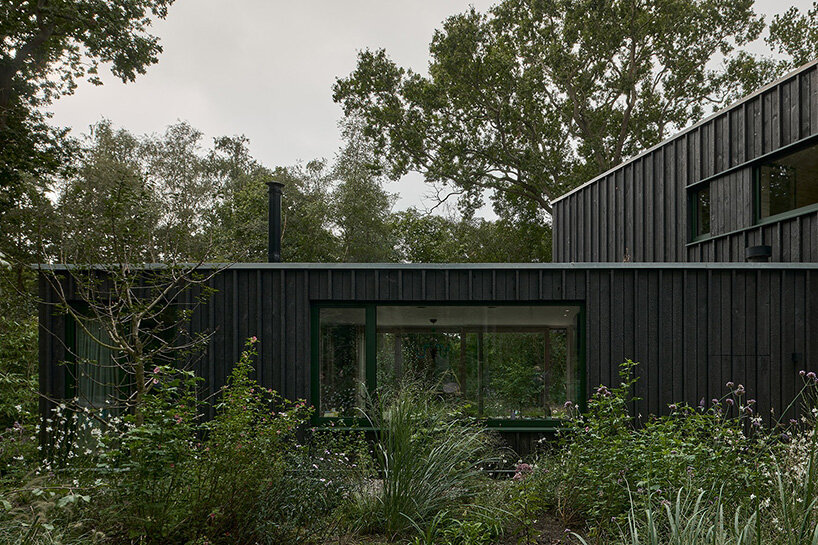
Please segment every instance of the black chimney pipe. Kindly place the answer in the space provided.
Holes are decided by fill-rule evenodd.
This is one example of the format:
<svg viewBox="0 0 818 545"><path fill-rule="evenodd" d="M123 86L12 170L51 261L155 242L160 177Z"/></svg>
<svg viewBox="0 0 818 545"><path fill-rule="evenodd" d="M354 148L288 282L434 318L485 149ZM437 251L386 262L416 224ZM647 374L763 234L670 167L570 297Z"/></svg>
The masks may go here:
<svg viewBox="0 0 818 545"><path fill-rule="evenodd" d="M267 182L268 187L269 203L268 232L268 262L275 263L281 262L281 199L283 184L279 182Z"/></svg>

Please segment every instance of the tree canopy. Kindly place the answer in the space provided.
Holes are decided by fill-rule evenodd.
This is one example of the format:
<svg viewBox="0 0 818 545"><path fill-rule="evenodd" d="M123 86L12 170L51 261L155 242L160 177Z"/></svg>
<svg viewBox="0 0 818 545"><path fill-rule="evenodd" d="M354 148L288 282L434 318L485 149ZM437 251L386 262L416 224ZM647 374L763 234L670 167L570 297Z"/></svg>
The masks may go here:
<svg viewBox="0 0 818 545"><path fill-rule="evenodd" d="M550 215L552 199L702 117L710 105L717 107L762 79L768 79L815 53L815 43L803 37L815 32L815 9L804 16L795 9L775 18L766 43L786 60L752 57L743 47L760 37L766 26L747 0L504 0L484 14L474 9L447 18L431 40L428 76L395 65L385 50L363 50L359 55L357 67L349 76L336 80L333 96L347 114L362 118L377 155L394 179L410 171L421 172L429 182L444 184L468 214L481 204L488 193L500 215Z"/></svg>
<svg viewBox="0 0 818 545"><path fill-rule="evenodd" d="M157 60L161 49L157 38L148 32L152 17L164 18L172 0L9 0L0 3L0 215L14 206L23 191L25 182L42 183L44 177L65 167L74 148L66 136L66 131L50 126L42 108L59 96L72 93L79 78L87 77L99 85L98 70L101 63L108 63L113 74L125 81L131 81Z"/></svg>

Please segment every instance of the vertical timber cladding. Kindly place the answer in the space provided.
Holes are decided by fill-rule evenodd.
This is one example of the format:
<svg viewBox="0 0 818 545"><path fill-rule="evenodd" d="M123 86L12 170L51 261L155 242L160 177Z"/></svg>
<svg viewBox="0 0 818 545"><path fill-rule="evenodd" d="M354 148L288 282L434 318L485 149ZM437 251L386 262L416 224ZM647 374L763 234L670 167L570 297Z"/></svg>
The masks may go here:
<svg viewBox="0 0 818 545"><path fill-rule="evenodd" d="M316 302L497 302L578 302L584 306L586 392L601 384L618 384L618 364L628 359L639 361L638 410L641 414L663 413L670 403L683 401L694 405L724 395L727 380L744 384L766 417L772 408L778 416L800 387L799 369L818 371L818 270L802 264L689 264L647 265L618 263L575 265L297 265L235 265L213 280L218 291L192 318L192 328L215 332L199 367L210 391L223 385L248 336L257 336L260 341L257 375L261 382L291 399L310 399L310 307ZM48 357L60 343L42 336L41 357ZM44 375L56 386L60 379L53 373Z"/></svg>
<svg viewBox="0 0 818 545"><path fill-rule="evenodd" d="M578 265L542 264L360 265L238 264L220 272L210 283L218 291L192 314L190 326L193 331L212 332L208 346L193 366L211 393L224 384L248 337L258 336L257 379L291 399L310 399L310 308L316 302L497 302L577 302L584 310L586 392L591 393L596 386L618 384L618 365L628 358L640 362L637 394L641 399L636 408L642 415L665 412L669 403L682 401L692 404L723 396L726 381L741 382L759 403L760 414L779 416L801 386L799 370L818 371L818 269L808 264L671 264L603 263ZM67 359L68 342L64 317L48 301L57 301L50 285L41 278L40 337L41 391L53 400L65 396L69 380L66 367L58 363Z"/></svg>
<svg viewBox="0 0 818 545"><path fill-rule="evenodd" d="M766 156L784 148L808 141L818 142L818 65L815 61L591 181L554 202L554 260L558 262L740 262L745 260L745 248L763 244L772 246L772 262L818 262L818 211L805 211L771 222L755 222L754 166ZM689 196L690 189L702 183L711 185L711 234L692 243ZM599 208L588 211L588 205Z"/></svg>

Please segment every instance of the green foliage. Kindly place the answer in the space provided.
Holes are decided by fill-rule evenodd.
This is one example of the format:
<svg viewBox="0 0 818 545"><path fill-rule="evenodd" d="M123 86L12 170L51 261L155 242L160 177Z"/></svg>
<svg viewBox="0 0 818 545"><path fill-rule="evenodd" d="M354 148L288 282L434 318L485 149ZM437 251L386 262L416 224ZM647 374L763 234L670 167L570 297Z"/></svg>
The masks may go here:
<svg viewBox="0 0 818 545"><path fill-rule="evenodd" d="M475 210L488 194L502 218L550 215L552 199L702 117L706 105L722 106L749 77L762 75L766 81L785 70L786 64L748 54L745 45L759 37L765 25L748 0L673 0L600 2L595 0L504 0L483 13L473 9L447 18L431 40L428 76L396 65L383 50L360 52L356 69L334 85L334 100L342 105L346 114L362 118L380 164L395 179L410 171L421 172L427 181L448 186L464 210ZM772 26L770 46L798 61L813 54L815 10L806 16L786 14Z"/></svg>
<svg viewBox="0 0 818 545"><path fill-rule="evenodd" d="M733 517L726 517L723 499L720 495L715 503L706 501L705 492L701 492L694 496L689 490L681 489L677 493L674 501L664 500L658 513L651 505L646 508L643 516L638 516L632 503L622 541L623 545L749 545L757 543L756 539L757 513L746 517L742 516L741 508L736 508ZM576 536L582 544L588 544L581 536Z"/></svg>
<svg viewBox="0 0 818 545"><path fill-rule="evenodd" d="M572 429L564 434L565 448L557 454L536 473L540 493L545 502L559 510L566 519L580 518L604 532L613 521L625 522L631 501L631 492L638 511L651 502L671 499L680 486L720 491L726 505L735 507L748 500L750 492L757 494L773 484L770 479L774 462L775 443L759 433L744 431L756 429L761 420L752 414L754 401L745 401L741 385L709 408L673 405L669 416L653 417L635 427L633 417L629 412L632 388L636 380L631 374L637 364L628 361L621 368L622 383L612 390L600 385L589 402L587 416L574 415Z"/></svg>
<svg viewBox="0 0 818 545"><path fill-rule="evenodd" d="M64 131L50 127L46 122L46 116L38 109L60 96L73 93L77 79L87 76L94 84L102 84L97 75L100 64L107 63L114 75L125 81L132 81L158 60L161 49L157 38L148 32L152 18L164 18L173 0L115 0L104 2L91 0L53 1L13 0L0 5L0 89L0 214L0 218L6 210L14 207L30 176L37 179L63 169L72 151Z"/></svg>
<svg viewBox="0 0 818 545"><path fill-rule="evenodd" d="M62 456L62 466L71 468L75 488L88 495L93 509L80 509L73 522L78 534L91 528L114 540L141 540L146 543L187 543L201 538L213 543L249 542L257 539L267 520L259 520L259 500L268 496L270 490L281 489L286 467L296 448L295 432L310 416L304 402L291 403L281 399L273 391L262 388L251 378L254 369L255 339L251 340L222 392L212 420L203 423L199 412L205 409L196 395L197 380L192 373L159 365L150 373L155 386L144 400L144 423L139 424L135 415L111 419L85 436L72 435L68 455ZM74 414L67 423L77 426L77 418Z"/></svg>
<svg viewBox="0 0 818 545"><path fill-rule="evenodd" d="M495 221L489 221L479 218L466 218L456 219L421 213L415 208L393 213L391 221L397 238L398 261L424 263L469 262L483 263L496 262L551 262L551 227L545 222L535 218L530 220L515 220L502 218Z"/></svg>
<svg viewBox="0 0 818 545"><path fill-rule="evenodd" d="M382 392L366 413L373 428L377 429L377 440L374 447L375 468L381 479L367 479L355 493L348 509L348 518L358 521L361 530L370 532L379 531L392 535L405 532L413 527L422 531L436 524L436 518L441 512L467 509L474 504L481 488L481 477L479 466L490 452L491 438L484 429L450 412L449 408L435 401L433 395L414 385L405 384L393 393Z"/></svg>
<svg viewBox="0 0 818 545"><path fill-rule="evenodd" d="M38 323L32 298L27 295L33 275L26 269L6 268L0 263L0 478L8 473L19 473L27 471L36 458L36 426L38 419L38 350Z"/></svg>

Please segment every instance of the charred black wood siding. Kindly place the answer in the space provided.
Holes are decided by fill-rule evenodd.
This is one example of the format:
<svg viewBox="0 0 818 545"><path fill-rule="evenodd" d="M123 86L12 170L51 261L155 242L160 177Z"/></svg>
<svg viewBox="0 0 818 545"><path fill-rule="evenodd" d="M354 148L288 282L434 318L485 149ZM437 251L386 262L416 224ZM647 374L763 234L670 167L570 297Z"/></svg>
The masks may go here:
<svg viewBox="0 0 818 545"><path fill-rule="evenodd" d="M818 269L803 265L609 264L566 266L552 265L360 266L239 265L221 272L210 282L217 292L191 315L190 329L214 333L205 351L193 364L210 393L222 387L248 336L260 338L257 379L291 399L310 399L310 306L319 301L480 303L573 301L584 304L586 339L586 392L601 384L616 384L619 364L628 358L641 362L637 393L642 399L635 409L644 414L665 412L669 403L684 401L692 404L724 395L727 380L745 383L766 417L773 409L777 418L800 386L799 369L818 371ZM66 329L63 317L48 303L57 300L49 283L41 279L40 338L41 391L53 400L64 397L69 376L61 362L66 359ZM191 304L192 293L180 304Z"/></svg>
<svg viewBox="0 0 818 545"><path fill-rule="evenodd" d="M558 262L744 262L746 247L765 244L773 248L772 262L818 262L818 210L771 223L755 224L753 205L754 196L753 161L784 147L814 138L818 133L818 66L813 62L794 73L568 194L554 203L554 260ZM692 243L688 198L690 188L701 182L709 183L711 194L711 236Z"/></svg>

